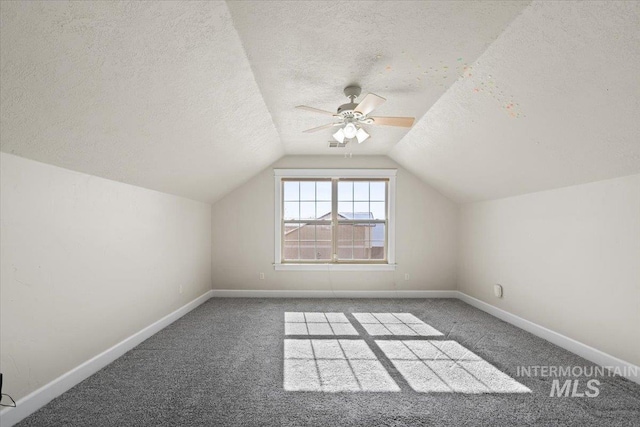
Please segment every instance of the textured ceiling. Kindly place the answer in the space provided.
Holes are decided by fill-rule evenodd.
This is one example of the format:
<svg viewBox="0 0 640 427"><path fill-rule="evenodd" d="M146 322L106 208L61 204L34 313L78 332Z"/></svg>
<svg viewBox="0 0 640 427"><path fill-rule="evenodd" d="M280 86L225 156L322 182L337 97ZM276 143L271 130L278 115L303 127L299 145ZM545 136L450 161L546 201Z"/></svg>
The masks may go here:
<svg viewBox="0 0 640 427"><path fill-rule="evenodd" d="M459 79L390 153L391 157L455 200L462 202L492 199L632 174L640 172L640 2L591 2L534 2L527 8L473 65L472 76Z"/></svg>
<svg viewBox="0 0 640 427"><path fill-rule="evenodd" d="M333 122L331 117L294 109L295 105L306 105L335 112L339 105L349 102L343 93L343 87L356 83L362 87L362 95L371 92L386 98L387 102L374 111L373 115L421 117L456 80L464 67L479 57L528 3L515 1L457 2L304 1L294 2L238 1L228 3L234 22L287 154L332 154L326 145L335 129L327 129L311 134L301 133L306 129ZM354 154L386 154L407 132L406 128L364 125L372 137L364 144L350 144L348 150Z"/></svg>
<svg viewBox="0 0 640 427"><path fill-rule="evenodd" d="M497 198L640 172L640 33L640 2L353 2L279 1L257 2L4 2L0 2L0 150L105 178L205 201L213 202L285 154L387 154L457 202ZM305 135L302 130L328 123L332 118L293 109L300 103L331 111L348 100L342 94L343 86L354 84L388 99L374 114L386 116L415 116L418 120L412 129L368 126L372 139L343 149L327 149L331 130Z"/></svg>
<svg viewBox="0 0 640 427"><path fill-rule="evenodd" d="M1 67L0 114L1 151L111 179L204 201L213 201L280 157L284 151L224 2L6 2L1 3L0 63Z"/></svg>

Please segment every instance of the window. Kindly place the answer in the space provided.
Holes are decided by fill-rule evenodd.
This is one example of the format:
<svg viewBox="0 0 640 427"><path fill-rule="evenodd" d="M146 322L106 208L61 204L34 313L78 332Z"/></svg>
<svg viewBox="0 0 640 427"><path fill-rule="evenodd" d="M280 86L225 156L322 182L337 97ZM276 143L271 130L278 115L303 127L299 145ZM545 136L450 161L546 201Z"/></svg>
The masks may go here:
<svg viewBox="0 0 640 427"><path fill-rule="evenodd" d="M395 170L342 169L275 169L275 268L297 270L394 270L394 232Z"/></svg>

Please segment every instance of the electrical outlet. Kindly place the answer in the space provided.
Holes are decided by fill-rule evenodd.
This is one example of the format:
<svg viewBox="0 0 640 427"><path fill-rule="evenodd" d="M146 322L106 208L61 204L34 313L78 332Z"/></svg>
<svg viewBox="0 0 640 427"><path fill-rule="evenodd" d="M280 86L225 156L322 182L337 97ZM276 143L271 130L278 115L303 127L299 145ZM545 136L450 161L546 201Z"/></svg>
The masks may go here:
<svg viewBox="0 0 640 427"><path fill-rule="evenodd" d="M179 293L182 294L183 292L183 285L181 285L183 284L179 285Z"/></svg>
<svg viewBox="0 0 640 427"><path fill-rule="evenodd" d="M404 280L407 281L411 278L410 277L409 273L405 273L405 275Z"/></svg>
<svg viewBox="0 0 640 427"><path fill-rule="evenodd" d="M259 279L262 280L266 279L265 278L265 275L262 271L259 275Z"/></svg>
<svg viewBox="0 0 640 427"><path fill-rule="evenodd" d="M501 298L502 298L503 294L503 287L499 284L495 284L494 287L494 293L496 297Z"/></svg>

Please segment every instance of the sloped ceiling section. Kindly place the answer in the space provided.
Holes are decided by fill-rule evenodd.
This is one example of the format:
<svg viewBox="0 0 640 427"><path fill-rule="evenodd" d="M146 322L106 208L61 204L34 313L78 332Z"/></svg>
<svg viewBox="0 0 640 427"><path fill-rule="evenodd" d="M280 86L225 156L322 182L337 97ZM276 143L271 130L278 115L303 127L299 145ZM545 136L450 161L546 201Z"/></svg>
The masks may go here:
<svg viewBox="0 0 640 427"><path fill-rule="evenodd" d="M2 151L102 177L212 203L285 154L386 154L457 202L487 200L636 173L640 173L640 24L640 2L423 1L419 2L310 1L154 2L20 2L0 2L0 147ZM328 149L332 129L306 135L301 131L330 122L332 118L294 109L300 103L332 111L347 100L341 90L352 83L388 99L374 114L385 116L415 116L418 120L412 129L366 126L372 137L361 145L351 144L345 149Z"/></svg>
<svg viewBox="0 0 640 427"><path fill-rule="evenodd" d="M460 78L438 101L390 153L392 158L455 200L464 202L493 199L632 174L640 172L640 2L585 2L534 2L527 8L472 66L471 75Z"/></svg>
<svg viewBox="0 0 640 427"><path fill-rule="evenodd" d="M282 146L224 2L23 2L1 2L0 62L1 66L0 117L0 146L2 151L94 175L208 202L214 201L283 155Z"/></svg>
<svg viewBox="0 0 640 427"><path fill-rule="evenodd" d="M334 112L339 105L349 102L342 89L352 83L362 86L362 97L370 91L388 100L372 114L383 116L413 116L419 119L455 81L468 65L475 61L529 3L525 1L446 2L440 1L401 2L397 1L309 1L287 2L261 1L230 1L229 9L266 102L282 140L287 154L336 154L326 146L335 128L305 135L304 130L333 122L332 117L296 110L295 105L306 105ZM364 125L371 137L365 144L349 144L348 150L354 154L386 154L408 131L404 128Z"/></svg>

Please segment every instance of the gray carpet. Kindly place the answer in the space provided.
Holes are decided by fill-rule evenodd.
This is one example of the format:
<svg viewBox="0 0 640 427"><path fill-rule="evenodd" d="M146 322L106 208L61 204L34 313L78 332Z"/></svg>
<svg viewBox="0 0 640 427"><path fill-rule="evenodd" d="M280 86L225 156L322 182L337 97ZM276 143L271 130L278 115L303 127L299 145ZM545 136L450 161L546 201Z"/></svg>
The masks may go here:
<svg viewBox="0 0 640 427"><path fill-rule="evenodd" d="M595 397L549 397L552 377L517 377L517 366L593 366L588 361L497 319L460 301L451 299L412 300L314 299L212 299L21 422L19 426L231 426L235 425L314 426L528 425L640 426L640 386L620 377L600 377L599 395ZM349 313L359 312L410 313L445 334L438 339L453 340L530 389L532 393L417 393ZM374 352L400 389L396 392L352 392L288 391L283 388L284 312L340 312L346 314L360 335ZM580 389L589 378L571 377L580 380Z"/></svg>

